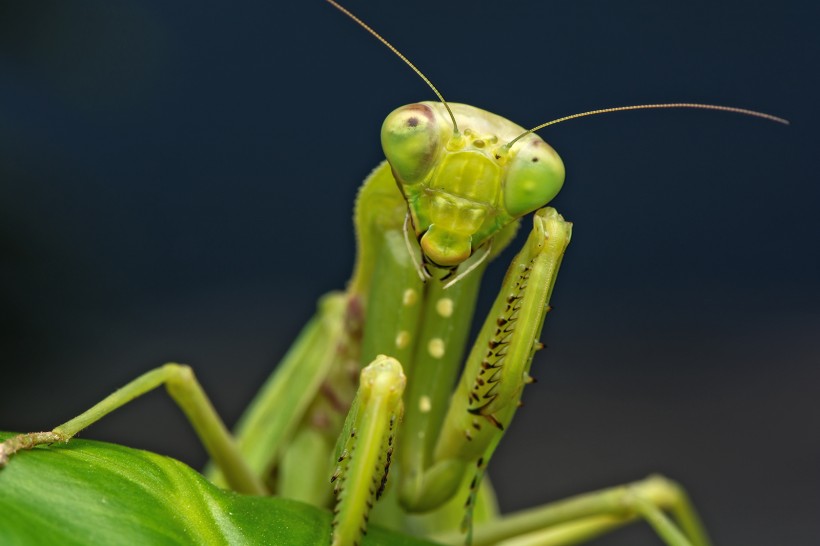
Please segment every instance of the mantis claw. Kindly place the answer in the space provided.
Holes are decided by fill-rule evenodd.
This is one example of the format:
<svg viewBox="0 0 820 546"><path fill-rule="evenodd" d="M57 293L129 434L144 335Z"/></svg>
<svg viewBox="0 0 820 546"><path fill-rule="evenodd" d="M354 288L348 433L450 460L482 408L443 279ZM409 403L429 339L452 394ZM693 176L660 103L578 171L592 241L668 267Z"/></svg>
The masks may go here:
<svg viewBox="0 0 820 546"><path fill-rule="evenodd" d="M348 546L357 543L365 531L370 511L385 489L395 441L395 429L403 413L402 397L406 381L401 365L393 358L381 355L361 371L359 389L340 436L337 450L341 453L337 458L338 465L331 478L336 484L334 490L337 497L333 521L332 546Z"/></svg>

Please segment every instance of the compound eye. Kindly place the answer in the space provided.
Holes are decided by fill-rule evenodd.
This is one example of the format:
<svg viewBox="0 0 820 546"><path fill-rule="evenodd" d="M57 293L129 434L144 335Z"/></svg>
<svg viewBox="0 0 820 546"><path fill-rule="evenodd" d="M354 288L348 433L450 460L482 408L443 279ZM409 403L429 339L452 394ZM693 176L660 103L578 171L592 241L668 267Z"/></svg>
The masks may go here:
<svg viewBox="0 0 820 546"><path fill-rule="evenodd" d="M384 153L400 182L411 184L423 180L435 162L439 151L440 131L432 108L423 104L411 104L397 109L388 115L382 126L381 140Z"/></svg>
<svg viewBox="0 0 820 546"><path fill-rule="evenodd" d="M505 208L510 215L516 217L522 216L544 206L556 196L562 187L565 177L565 171L563 163L557 152L540 138L536 136L520 144L515 157L509 164L505 180L504 190Z"/></svg>

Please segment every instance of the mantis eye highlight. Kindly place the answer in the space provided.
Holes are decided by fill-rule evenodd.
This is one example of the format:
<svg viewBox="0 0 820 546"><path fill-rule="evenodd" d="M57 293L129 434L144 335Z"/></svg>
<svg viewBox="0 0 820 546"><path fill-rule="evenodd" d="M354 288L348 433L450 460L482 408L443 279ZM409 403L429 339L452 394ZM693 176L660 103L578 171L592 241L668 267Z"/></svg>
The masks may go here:
<svg viewBox="0 0 820 546"><path fill-rule="evenodd" d="M556 196L562 187L565 177L565 170L562 160L555 150L538 137L536 137L520 144L515 157L510 163L508 167L504 185L504 194L505 208L509 214L515 217L521 216L544 206Z"/></svg>
<svg viewBox="0 0 820 546"><path fill-rule="evenodd" d="M381 140L384 153L399 181L409 185L422 180L434 164L438 154L440 138L440 130L433 110L428 106L421 104L413 104L398 108L389 114L382 125Z"/></svg>

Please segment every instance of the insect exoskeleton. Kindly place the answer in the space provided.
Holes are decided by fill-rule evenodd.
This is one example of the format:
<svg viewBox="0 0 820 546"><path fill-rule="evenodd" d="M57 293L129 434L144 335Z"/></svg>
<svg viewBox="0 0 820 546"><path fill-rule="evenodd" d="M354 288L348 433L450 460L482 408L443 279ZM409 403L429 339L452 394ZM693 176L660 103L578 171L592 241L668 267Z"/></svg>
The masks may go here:
<svg viewBox="0 0 820 546"><path fill-rule="evenodd" d="M437 102L422 102L398 108L387 116L381 131L382 146L395 178L407 201L412 224L426 260L438 266L452 268L462 263L510 222L547 204L561 189L565 176L564 164L556 151L537 135L530 133L511 145L511 141L526 132L524 128L498 115L464 104L448 103L459 126L457 131L445 106Z"/></svg>

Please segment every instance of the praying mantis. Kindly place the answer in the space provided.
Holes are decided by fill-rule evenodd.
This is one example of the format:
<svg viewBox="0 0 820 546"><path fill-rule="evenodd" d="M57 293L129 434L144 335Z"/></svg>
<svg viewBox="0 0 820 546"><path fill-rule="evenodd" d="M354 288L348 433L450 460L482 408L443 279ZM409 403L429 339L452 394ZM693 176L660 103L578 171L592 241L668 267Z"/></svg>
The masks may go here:
<svg viewBox="0 0 820 546"><path fill-rule="evenodd" d="M435 230L422 229L418 226L425 223L423 217L427 209L423 208L410 214L411 221L399 222L403 225L394 225L390 227L390 233L400 233L401 237L390 246L391 251L397 251L405 260L409 257L412 261L404 263L401 270L408 276L407 282L423 281L419 276L423 277L427 274L431 274L434 278L425 280L424 290L431 290L431 285L441 290L439 296L431 297L427 306L428 310L442 318L447 318L451 316L468 317L471 313L459 311L453 311L451 307L458 309L457 303L443 303L449 300L456 300L455 295L457 291L467 291L472 289L468 283L477 282L477 272L484 264L481 252L476 252L472 250L464 250L464 245L455 243L448 240L440 244L436 244L435 237L430 236L431 241L425 241L422 236L421 247L413 246L420 241L413 241L412 228L416 231L415 239L425 234L435 234ZM506 429L505 417L499 417L497 412L504 412L510 407L514 407L517 401L518 391L526 380L524 375L525 371L521 369L518 373L520 382L516 383L512 390L506 391L501 398L506 398L506 405L483 413L483 406L475 406L458 410L458 414L462 417L466 415L477 416L477 422L483 434L488 430L494 434L488 441L487 445L479 452L484 453L484 449L490 450L494 448L493 444L500 439L499 431ZM463 463L459 458L456 465L475 467L468 470L446 468L439 474L435 474L431 480L437 482L441 481L443 483L448 481L452 484L466 478L471 473L470 482L475 475L479 475L485 463L482 456L470 452ZM434 490L430 485L425 484L420 487L419 492L413 491L413 485L406 486L411 491L405 494L405 502L415 508L427 510L435 510L434 505L443 503L442 498L449 499L451 492ZM540 228L536 226L536 232L541 233L542 239L551 241L558 237L557 232L567 228L561 228L562 221L550 213L544 213L537 217L536 223L548 224L552 221L551 227L548 231L543 224ZM394 328L389 334L380 336L379 340L371 342L376 346L383 346L386 340L396 347L401 349L403 345L411 346L403 341L408 337L413 338L418 330L411 329L403 330ZM342 533L343 537L339 539L341 544L354 542L359 539L355 535L358 525L353 525L354 519L346 519L353 510L344 508L340 512L340 521L336 526L343 529ZM449 275L452 271L439 275L444 276L450 275L449 279L442 280L435 278L435 272L431 273L428 269L431 263L445 266L458 268L461 264L466 263L471 259L475 254L475 260L471 265L475 265L476 269L472 271L463 271L463 276L459 278L460 272ZM406 412L419 412L423 414L431 413L428 406L438 409L441 405L441 397L431 401L426 402L423 394L410 401L410 403L404 402ZM485 257L494 252L503 245L503 241L498 240L504 238L504 234L494 233L493 235L482 240L475 250L483 250ZM400 287L399 292L402 296L400 300L387 300L385 304L390 308L383 313L387 314L399 307L395 301L416 303L422 289L413 289L417 292L408 292L408 287ZM386 418L390 426L399 427L401 422L401 411L394 400L389 404L392 409L380 409L377 415L384 420ZM436 340L441 340L441 336L429 337L428 343L424 347L428 354L434 358L440 353L449 353L451 345L445 342L439 343L431 343ZM421 116L415 119L416 125L420 121L424 121L424 117L446 118L435 103L423 105L427 110L416 107L413 111ZM386 368L388 375L394 376L389 384L398 389L396 385L401 384L400 374L396 371L394 361L377 360L377 368ZM563 250L559 249L551 258L552 272L550 277L539 277L539 284L545 286L551 286ZM349 447L340 446L337 459L341 458L342 462L349 460L349 453L355 449L360 450L364 449L357 444ZM372 301L381 300L387 292L380 291L389 289L377 289L369 287L365 290L369 291L368 299ZM352 431L359 433L361 428L366 426L356 421L347 424L345 430L351 436L356 436ZM366 481L372 477L351 479L345 476L346 470L341 470L338 476L349 487L351 482L355 482L360 479ZM336 314L336 318L330 319L330 327L338 329L341 325L351 323L350 319L340 320ZM344 313L350 305L340 306L336 303L337 310L325 310L325 317L332 317L334 313ZM516 213L509 216L516 216L524 211L530 212L531 206L526 204L514 207ZM540 322L544 320L542 315L529 319L529 324L535 325L535 330L540 329ZM466 135L473 140L472 145L477 149L483 147L476 144L477 140L488 140L474 135ZM537 333L530 333L528 341L533 349L538 337ZM315 371L310 377L311 380L323 379L326 369L320 373ZM457 118L462 116L468 120L472 114L464 110L456 109L459 115L455 116ZM605 522L607 523L581 521L585 524L600 524L601 528L621 522ZM459 254L455 257L445 254L441 249L450 250L459 248ZM385 177L387 173L384 167L373 176L380 180ZM403 209L405 206L403 202L393 200L389 202L398 209ZM400 214L391 214L391 220L404 220L408 216ZM444 447L440 449L445 452L450 451L459 452L465 448L459 447L452 448ZM389 447L374 451L382 454L377 457L386 458ZM397 431L396 438L397 445L402 449L402 433ZM380 323L379 319L365 319L365 332L371 322ZM539 205L545 205L549 198L542 196L538 196ZM365 243L364 249L376 248L376 243ZM494 240L493 248L481 247L490 240ZM476 422L471 419L465 424L467 428L474 427ZM446 488L457 489L463 485L457 482L455 485L447 485ZM641 505L639 508L653 514L652 508ZM403 161L401 154L393 160L400 165ZM248 437L255 441L259 439L257 434L249 434ZM338 339L340 334L336 333L327 336L331 339ZM318 358L308 359L311 363L318 363L323 359ZM540 304L534 307L544 309L545 301L539 300ZM647 488L651 489L658 484L654 482L648 482ZM518 195L512 195L508 197L508 201L516 201ZM395 182L386 178L386 186L392 186ZM364 228L363 233L369 233L376 230L372 228ZM518 134L511 134L506 137L508 142ZM411 173L416 169L412 165L406 169ZM458 438L458 435L447 435L447 439ZM508 222L502 226L502 230L513 224ZM568 232L563 237L565 245L568 240ZM393 166L394 171L403 169L395 164ZM373 253L387 253L383 250L373 250ZM375 449L369 444L365 444L367 450ZM444 458L445 465L454 458ZM375 283L376 280L361 282L365 284ZM295 423L291 421L282 426L291 426ZM281 437L291 437L292 433L283 434ZM434 466L430 466L429 471L434 472L440 472L437 470L433 470ZM442 126L437 118L435 126L438 127ZM334 306L333 302L327 302L330 309ZM381 208L376 206L363 205L368 208ZM683 544L686 542L669 542L671 544ZM412 469L405 472L405 476L412 473ZM367 499L363 504L369 504L372 499ZM378 428L384 429L386 425L382 423ZM397 461L405 460L404 457L397 457ZM405 116L408 126L411 126L409 119ZM349 452L347 457L342 457L345 451ZM384 278L389 279L393 277L392 273ZM405 445L413 446L406 439ZM438 495L439 499L427 500ZM360 349L363 353L367 354L367 349ZM373 379L374 383L379 383L380 379ZM341 406L345 406L350 402L342 402ZM364 344L370 343L365 336ZM391 491L395 492L396 488L391 485ZM408 336L400 335L404 332L408 332ZM442 381L442 385L447 385L448 381ZM265 445L262 441L254 445ZM330 394L329 399L338 395ZM463 516L459 515L456 519L461 520ZM509 379L502 384L510 384ZM489 501L479 499L480 503ZM703 543L702 537L696 539ZM445 287L449 282L454 282L449 286ZM485 396L486 392L482 392L480 396ZM428 202L425 207L432 207ZM531 162L536 158L528 158ZM471 297L467 297L467 301L471 301ZM389 520L389 517L385 516L385 521ZM521 128L518 128L519 134L521 134ZM528 358L522 359L528 363ZM473 383L478 381L473 377ZM361 393L359 397L366 398ZM461 440L466 435L461 434ZM301 456L295 459L302 460ZM282 487L291 487L286 484ZM545 160L540 163L550 162ZM342 434L343 439L347 434ZM430 114L430 110L436 113ZM364 194L368 190L362 190ZM463 241L457 241L457 243L463 243ZM240 476L239 481L244 480ZM307 489L299 489L303 492ZM360 519L364 516L356 516ZM179 370L173 369L174 373ZM356 284L355 279L352 286ZM406 295L415 293L417 295ZM452 345L458 344L454 341ZM370 371L374 369L365 368ZM408 416L406 420L412 419ZM636 506L631 508L637 510ZM466 397L462 396L461 401ZM671 538L672 541L678 538ZM437 222L427 222L433 224ZM544 235L549 232L549 236ZM365 356L364 360L369 360ZM349 400L350 393L347 394ZM430 506L424 504L428 502ZM697 535L697 531L692 532ZM416 258L414 263L413 256ZM454 296L450 297L451 292ZM497 352L494 356L498 357ZM481 517L476 519L480 521ZM463 500L459 503L463 504Z"/></svg>

